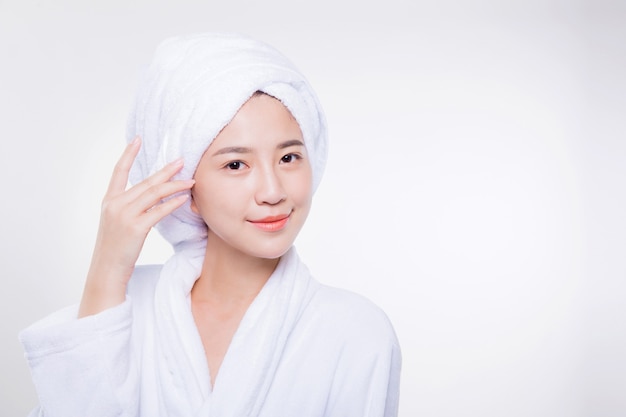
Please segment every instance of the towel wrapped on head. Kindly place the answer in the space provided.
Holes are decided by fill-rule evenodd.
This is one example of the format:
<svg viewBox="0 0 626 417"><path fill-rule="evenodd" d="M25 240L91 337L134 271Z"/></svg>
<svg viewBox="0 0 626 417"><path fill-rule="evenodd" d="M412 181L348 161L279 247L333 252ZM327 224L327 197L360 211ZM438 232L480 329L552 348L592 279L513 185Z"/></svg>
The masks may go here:
<svg viewBox="0 0 626 417"><path fill-rule="evenodd" d="M319 184L326 161L327 145L327 129L324 114L316 96L306 79L287 58L271 46L242 35L224 34L199 34L168 39L160 45L140 84L135 103L128 120L127 141L138 135L142 138L142 146L130 173L130 183L135 184L150 176L170 162L180 157L184 159L184 166L174 179L189 179L193 177L202 155L223 127L227 125L244 103L257 91L266 93L281 101L296 119L301 129L313 171L313 190ZM206 223L192 211L188 200L184 205L162 220L156 227L176 251L205 240L207 235Z"/></svg>

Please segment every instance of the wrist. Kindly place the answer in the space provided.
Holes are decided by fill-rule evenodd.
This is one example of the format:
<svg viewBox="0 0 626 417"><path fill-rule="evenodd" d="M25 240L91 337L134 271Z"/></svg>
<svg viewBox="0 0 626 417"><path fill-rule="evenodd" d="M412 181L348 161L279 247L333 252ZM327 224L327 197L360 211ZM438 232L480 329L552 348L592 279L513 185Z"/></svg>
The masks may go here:
<svg viewBox="0 0 626 417"><path fill-rule="evenodd" d="M107 271L102 269L92 268L89 273L84 286L83 294L79 310L79 318L99 313L105 310L116 306L124 302L126 298L127 280L119 273L111 270Z"/></svg>

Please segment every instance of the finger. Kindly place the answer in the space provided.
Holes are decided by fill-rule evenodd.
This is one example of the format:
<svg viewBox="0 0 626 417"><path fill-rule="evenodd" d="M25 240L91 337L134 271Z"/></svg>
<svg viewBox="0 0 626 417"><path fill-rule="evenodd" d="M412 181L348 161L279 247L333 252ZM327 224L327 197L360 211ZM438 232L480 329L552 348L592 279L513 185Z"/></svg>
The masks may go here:
<svg viewBox="0 0 626 417"><path fill-rule="evenodd" d="M115 166L107 191L107 195L111 195L123 192L126 188L130 169L137 155L141 145L141 139L137 136L128 144Z"/></svg>
<svg viewBox="0 0 626 417"><path fill-rule="evenodd" d="M162 204L162 200L166 199L177 193L189 190L195 183L195 180L182 180L178 181L171 181L153 186L148 188L134 200L129 204L128 208L131 213L141 214L152 209L157 205Z"/></svg>
<svg viewBox="0 0 626 417"><path fill-rule="evenodd" d="M189 199L190 195L188 194L184 194L172 198L166 201L155 206L148 211L142 216L140 221L143 222L145 227L152 227L165 217L174 211L185 203Z"/></svg>
<svg viewBox="0 0 626 417"><path fill-rule="evenodd" d="M137 199L143 193L155 186L169 182L174 175L181 170L183 166L183 162L182 158L180 158L168 164L160 170L129 189L125 194L124 198L129 202Z"/></svg>

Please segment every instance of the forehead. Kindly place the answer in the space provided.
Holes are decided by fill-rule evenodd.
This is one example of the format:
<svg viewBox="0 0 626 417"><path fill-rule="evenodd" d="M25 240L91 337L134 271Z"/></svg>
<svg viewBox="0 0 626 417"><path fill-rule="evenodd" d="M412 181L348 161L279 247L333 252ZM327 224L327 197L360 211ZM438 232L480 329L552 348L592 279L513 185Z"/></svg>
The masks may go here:
<svg viewBox="0 0 626 417"><path fill-rule="evenodd" d="M266 94L254 94L249 100L244 103L229 123L223 128L208 149L228 143L239 143L246 146L256 146L271 145L288 140L302 140L303 136L299 124L287 108L277 99Z"/></svg>

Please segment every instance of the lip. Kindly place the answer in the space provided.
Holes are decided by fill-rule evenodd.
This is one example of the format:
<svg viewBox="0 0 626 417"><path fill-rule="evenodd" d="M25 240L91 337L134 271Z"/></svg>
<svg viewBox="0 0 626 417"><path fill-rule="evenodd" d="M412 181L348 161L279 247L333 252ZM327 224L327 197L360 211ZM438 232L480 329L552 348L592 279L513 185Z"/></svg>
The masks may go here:
<svg viewBox="0 0 626 417"><path fill-rule="evenodd" d="M272 232L282 230L287 224L289 220L291 212L290 214L285 214L272 216L268 216L261 219L255 220L249 220L250 223L256 227L264 231L268 231Z"/></svg>

